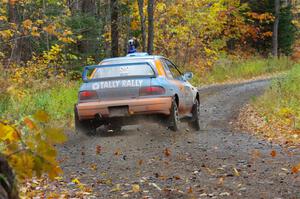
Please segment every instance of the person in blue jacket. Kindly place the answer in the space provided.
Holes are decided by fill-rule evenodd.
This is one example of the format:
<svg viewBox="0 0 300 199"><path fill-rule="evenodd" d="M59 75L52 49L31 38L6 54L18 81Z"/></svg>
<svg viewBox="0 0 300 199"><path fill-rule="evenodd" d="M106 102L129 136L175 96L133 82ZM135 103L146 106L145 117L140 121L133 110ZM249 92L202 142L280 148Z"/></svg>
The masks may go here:
<svg viewBox="0 0 300 199"><path fill-rule="evenodd" d="M128 54L136 53L137 52L136 47L136 43L134 39L130 39L128 42Z"/></svg>

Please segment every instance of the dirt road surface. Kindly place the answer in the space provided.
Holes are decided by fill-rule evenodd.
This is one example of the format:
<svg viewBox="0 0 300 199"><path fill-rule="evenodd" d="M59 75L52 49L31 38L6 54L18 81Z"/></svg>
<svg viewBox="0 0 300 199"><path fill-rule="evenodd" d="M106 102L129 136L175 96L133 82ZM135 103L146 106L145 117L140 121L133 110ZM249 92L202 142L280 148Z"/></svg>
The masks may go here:
<svg viewBox="0 0 300 199"><path fill-rule="evenodd" d="M107 133L101 132L93 136L71 133L68 142L63 146L59 148L65 178L69 180L76 178L94 189L95 198L239 198L300 198L300 174L291 174L291 167L300 162L300 152L299 147L293 147L287 148L258 139L247 133L234 131L230 124L237 115L240 107L256 96L260 95L269 84L268 80L233 85L209 87L200 89L201 95L202 130L195 133L184 124L181 131L175 133L155 124L144 124L123 128L122 132L116 133Z"/></svg>

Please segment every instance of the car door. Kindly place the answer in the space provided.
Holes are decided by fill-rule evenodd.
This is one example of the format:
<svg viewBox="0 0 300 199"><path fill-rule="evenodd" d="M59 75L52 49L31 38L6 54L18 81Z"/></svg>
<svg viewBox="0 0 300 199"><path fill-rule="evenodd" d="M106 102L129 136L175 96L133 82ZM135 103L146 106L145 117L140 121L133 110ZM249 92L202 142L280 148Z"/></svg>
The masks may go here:
<svg viewBox="0 0 300 199"><path fill-rule="evenodd" d="M166 72L166 76L177 85L179 89L182 94L182 98L181 101L182 101L184 105L183 108L183 112L185 113L189 113L191 109L191 102L192 94L191 85L184 79L182 74L175 64L174 64L170 61L169 60L164 58L163 60L165 64L166 68L165 67Z"/></svg>

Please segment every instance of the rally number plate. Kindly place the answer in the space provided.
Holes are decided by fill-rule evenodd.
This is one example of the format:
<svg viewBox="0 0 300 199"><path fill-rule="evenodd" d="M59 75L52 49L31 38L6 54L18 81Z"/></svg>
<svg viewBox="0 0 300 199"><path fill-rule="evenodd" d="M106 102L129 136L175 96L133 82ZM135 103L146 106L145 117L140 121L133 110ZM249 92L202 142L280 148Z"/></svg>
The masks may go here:
<svg viewBox="0 0 300 199"><path fill-rule="evenodd" d="M120 107L110 107L109 110L109 116L112 117L122 117L130 115L128 113L128 106L122 106Z"/></svg>

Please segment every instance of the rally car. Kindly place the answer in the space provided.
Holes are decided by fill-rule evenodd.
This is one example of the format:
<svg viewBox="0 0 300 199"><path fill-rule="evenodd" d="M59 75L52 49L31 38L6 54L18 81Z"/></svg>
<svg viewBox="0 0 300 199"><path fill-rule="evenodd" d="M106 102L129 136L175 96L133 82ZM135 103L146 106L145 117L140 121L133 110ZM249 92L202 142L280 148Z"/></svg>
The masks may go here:
<svg viewBox="0 0 300 199"><path fill-rule="evenodd" d="M188 121L191 126L196 130L200 130L200 98L198 90L187 81L194 76L191 72L182 73L177 66L168 59L161 56L151 56L144 53L137 53L125 57L105 59L98 65L89 66L85 67L82 77L84 82L80 89L78 97L78 102L75 106L75 124L76 130L84 132L90 132L102 125L110 126L110 130L117 131L121 130L122 126L138 123L138 118L155 118L171 130L175 131L179 131L179 125L181 121Z"/></svg>

